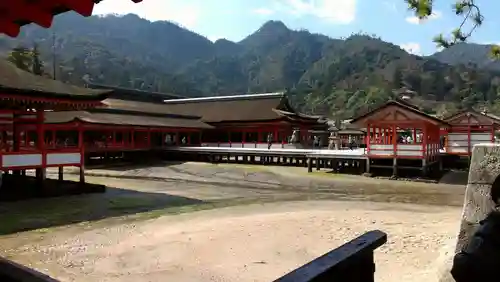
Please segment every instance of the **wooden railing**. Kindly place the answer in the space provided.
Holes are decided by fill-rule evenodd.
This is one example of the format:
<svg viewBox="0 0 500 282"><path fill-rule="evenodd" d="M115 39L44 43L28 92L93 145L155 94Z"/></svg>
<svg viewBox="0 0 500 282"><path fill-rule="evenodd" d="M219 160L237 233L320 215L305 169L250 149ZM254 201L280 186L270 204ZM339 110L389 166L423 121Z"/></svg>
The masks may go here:
<svg viewBox="0 0 500 282"><path fill-rule="evenodd" d="M0 258L0 281L5 282L57 282L59 281L37 271L24 266L3 258Z"/></svg>
<svg viewBox="0 0 500 282"><path fill-rule="evenodd" d="M374 282L375 263L374 262L374 250L387 242L387 236L384 232L376 230L368 232L361 236L339 247L312 261L274 281L275 282L321 282L325 281L354 282Z"/></svg>

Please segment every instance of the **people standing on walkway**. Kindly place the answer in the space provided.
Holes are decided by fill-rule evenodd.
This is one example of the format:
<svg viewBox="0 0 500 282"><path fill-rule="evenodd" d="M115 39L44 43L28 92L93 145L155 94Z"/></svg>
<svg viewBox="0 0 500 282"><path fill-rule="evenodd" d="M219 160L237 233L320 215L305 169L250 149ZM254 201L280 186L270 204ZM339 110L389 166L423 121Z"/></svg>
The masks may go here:
<svg viewBox="0 0 500 282"><path fill-rule="evenodd" d="M319 148L320 143L319 136L314 136L313 143L313 149L318 148Z"/></svg>
<svg viewBox="0 0 500 282"><path fill-rule="evenodd" d="M267 136L268 150L270 150L272 145L273 138L273 134L271 133L270 132Z"/></svg>
<svg viewBox="0 0 500 282"><path fill-rule="evenodd" d="M357 144L355 138L353 138L349 137L350 141L349 139L349 149L352 150L357 147Z"/></svg>

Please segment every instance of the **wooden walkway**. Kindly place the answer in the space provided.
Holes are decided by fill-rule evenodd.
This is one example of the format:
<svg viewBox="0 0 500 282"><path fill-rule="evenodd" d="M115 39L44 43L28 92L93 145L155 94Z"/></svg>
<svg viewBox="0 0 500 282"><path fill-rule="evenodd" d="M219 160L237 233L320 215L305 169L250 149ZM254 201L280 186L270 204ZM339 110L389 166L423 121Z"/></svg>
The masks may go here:
<svg viewBox="0 0 500 282"><path fill-rule="evenodd" d="M367 159L365 149L343 150L313 149L279 149L273 148L269 149L257 148L247 148L225 147L172 147L166 148L164 151L206 154L220 154L265 156L301 157L308 158L349 159Z"/></svg>
<svg viewBox="0 0 500 282"><path fill-rule="evenodd" d="M370 159L366 153L365 148L335 150L323 149L274 148L269 149L265 148L218 147L206 146L192 146L188 147L170 147L161 149L173 158L191 161L200 161L216 163L235 163L252 164L271 165L294 166L306 167L310 173L314 167L317 171L323 168L333 169L335 171L349 171L350 173L361 174L366 172L370 172L370 167L374 168L393 169L394 165L386 163L379 163L380 158ZM425 167L421 166L419 161L418 165L414 164L400 164L397 168L405 169L420 170L426 175ZM446 155L446 151L440 150L440 155ZM382 159L382 162L387 160Z"/></svg>

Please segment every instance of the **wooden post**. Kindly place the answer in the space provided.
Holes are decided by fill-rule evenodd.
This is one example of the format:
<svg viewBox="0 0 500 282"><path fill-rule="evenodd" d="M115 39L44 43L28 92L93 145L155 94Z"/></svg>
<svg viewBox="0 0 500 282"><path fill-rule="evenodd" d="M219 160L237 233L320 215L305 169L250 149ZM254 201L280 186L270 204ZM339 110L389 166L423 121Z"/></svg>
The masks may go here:
<svg viewBox="0 0 500 282"><path fill-rule="evenodd" d="M59 167L58 168L58 179L59 181L63 181L64 180L63 175L63 167L61 166Z"/></svg>
<svg viewBox="0 0 500 282"><path fill-rule="evenodd" d="M247 131L245 130L244 130L242 132L242 148L246 147L245 146L246 140Z"/></svg>

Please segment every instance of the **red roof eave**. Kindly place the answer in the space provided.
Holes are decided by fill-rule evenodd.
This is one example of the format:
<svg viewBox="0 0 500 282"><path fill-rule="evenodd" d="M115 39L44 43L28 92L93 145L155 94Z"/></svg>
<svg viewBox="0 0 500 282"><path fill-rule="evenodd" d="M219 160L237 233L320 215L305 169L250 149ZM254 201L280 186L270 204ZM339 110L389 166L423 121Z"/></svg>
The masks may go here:
<svg viewBox="0 0 500 282"><path fill-rule="evenodd" d="M0 21L0 33L4 33L11 37L17 37L20 31L20 27L25 24L34 23L39 25L45 28L49 28L52 24L55 15L69 11L74 11L85 17L92 16L94 5L102 0L50 0L38 1L35 3L26 3L29 1L21 0L2 0L0 3L0 8L3 12ZM138 3L143 0L132 0L133 2Z"/></svg>

